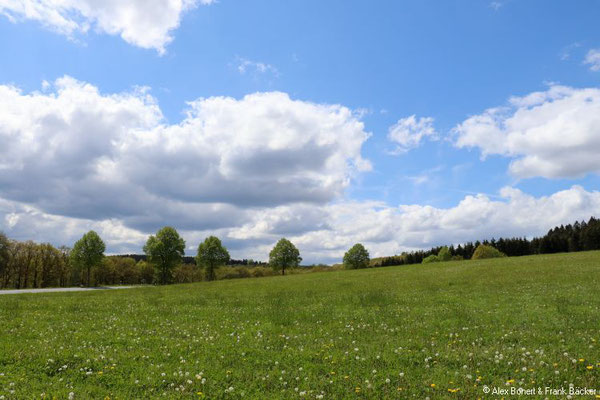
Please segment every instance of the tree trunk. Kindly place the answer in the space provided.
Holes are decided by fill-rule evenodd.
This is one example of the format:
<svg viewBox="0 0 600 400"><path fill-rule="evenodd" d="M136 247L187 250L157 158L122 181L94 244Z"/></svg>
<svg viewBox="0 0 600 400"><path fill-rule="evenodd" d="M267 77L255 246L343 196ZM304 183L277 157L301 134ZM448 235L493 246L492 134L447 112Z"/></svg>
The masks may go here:
<svg viewBox="0 0 600 400"><path fill-rule="evenodd" d="M90 287L90 274L91 268L89 265L87 268L87 286Z"/></svg>

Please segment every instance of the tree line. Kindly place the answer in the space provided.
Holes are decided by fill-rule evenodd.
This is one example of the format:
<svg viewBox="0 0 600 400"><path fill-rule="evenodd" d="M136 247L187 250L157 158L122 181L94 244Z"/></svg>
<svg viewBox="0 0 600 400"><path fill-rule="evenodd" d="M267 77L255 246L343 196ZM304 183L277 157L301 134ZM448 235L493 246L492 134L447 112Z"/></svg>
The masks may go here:
<svg viewBox="0 0 600 400"><path fill-rule="evenodd" d="M70 248L63 246L57 248L48 243L21 242L10 239L0 232L0 288L35 288L84 285L91 286L115 284L158 284L183 283L208 280L266 276L270 275L330 270L342 267L349 269L453 260L472 259L477 249L497 250L501 254L512 256L593 250L600 250L600 220L593 217L588 220L553 228L544 236L531 239L523 238L504 238L470 242L464 244L435 247L426 251L403 252L399 255L369 259L369 253L362 244L357 243L345 253L342 265L333 268L323 265L307 268L298 268L302 259L296 246L286 238L280 239L269 253L269 263L250 260L232 260L218 237L210 236L198 245L196 257L185 257L185 242L173 227L165 227L149 237L144 247L144 255L104 256L105 244L95 231L88 232Z"/></svg>
<svg viewBox="0 0 600 400"><path fill-rule="evenodd" d="M279 240L269 255L269 264L246 259L233 261L218 237L210 236L200 243L195 257L185 257L185 241L173 227L165 227L149 237L144 247L145 256L105 256L106 244L95 231L90 231L83 235L71 248L64 246L57 248L48 243L39 244L32 241L21 242L9 239L0 231L0 288L36 288L70 286L93 286L115 284L167 284L231 278L283 274L298 267L302 259L296 246L284 238Z"/></svg>
<svg viewBox="0 0 600 400"><path fill-rule="evenodd" d="M422 263L427 257L437 256L444 247L448 248L450 259L460 260L465 259L472 259L475 251L481 244L495 248L507 256L518 256L596 250L600 250L600 219L592 217L587 221L576 222L573 224L563 225L550 229L543 237L536 237L530 240L524 237L503 238L464 243L464 244L434 247L429 250L421 251L404 252L399 255L378 258L371 260L371 266L385 266Z"/></svg>

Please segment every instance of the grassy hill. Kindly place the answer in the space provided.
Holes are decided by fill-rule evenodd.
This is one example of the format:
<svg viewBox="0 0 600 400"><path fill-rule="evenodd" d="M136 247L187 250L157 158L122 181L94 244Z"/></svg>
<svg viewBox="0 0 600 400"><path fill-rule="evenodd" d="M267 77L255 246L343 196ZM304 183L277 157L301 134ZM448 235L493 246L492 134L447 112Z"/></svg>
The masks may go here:
<svg viewBox="0 0 600 400"><path fill-rule="evenodd" d="M325 398L485 398L483 387L561 388L582 387L600 389L600 252L577 253L393 267L133 289L118 291L8 295L0 297L0 395L9 398L71 398L102 398L119 399L142 398Z"/></svg>

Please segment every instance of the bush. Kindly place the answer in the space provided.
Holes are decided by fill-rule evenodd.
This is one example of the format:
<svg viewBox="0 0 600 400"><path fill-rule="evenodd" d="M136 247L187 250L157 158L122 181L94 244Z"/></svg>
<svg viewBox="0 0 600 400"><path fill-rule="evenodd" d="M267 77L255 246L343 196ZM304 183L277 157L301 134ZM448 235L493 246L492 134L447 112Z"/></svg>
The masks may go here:
<svg viewBox="0 0 600 400"><path fill-rule="evenodd" d="M154 280L155 269L153 265L144 261L139 261L137 264L138 267L140 272L140 283L143 284L152 284Z"/></svg>
<svg viewBox="0 0 600 400"><path fill-rule="evenodd" d="M480 244L475 250L472 257L473 260L480 259L507 257L504 253L491 246L487 245Z"/></svg>
<svg viewBox="0 0 600 400"><path fill-rule="evenodd" d="M216 279L219 280L228 279L247 278L251 276L250 272L248 267L244 266L223 266L215 269L216 275Z"/></svg>
<svg viewBox="0 0 600 400"><path fill-rule="evenodd" d="M422 260L422 264L426 264L435 262L439 262L440 261L436 255L430 255Z"/></svg>
<svg viewBox="0 0 600 400"><path fill-rule="evenodd" d="M173 269L173 278L175 283L189 283L201 281L203 278L203 271L195 265L191 264L180 264Z"/></svg>
<svg viewBox="0 0 600 400"><path fill-rule="evenodd" d="M262 266L254 266L256 267L249 268L250 276L253 277L258 277L273 276L275 273L272 268L270 268Z"/></svg>
<svg viewBox="0 0 600 400"><path fill-rule="evenodd" d="M443 246L439 251L437 257L439 262L440 261L450 261L452 257L452 256L447 246Z"/></svg>

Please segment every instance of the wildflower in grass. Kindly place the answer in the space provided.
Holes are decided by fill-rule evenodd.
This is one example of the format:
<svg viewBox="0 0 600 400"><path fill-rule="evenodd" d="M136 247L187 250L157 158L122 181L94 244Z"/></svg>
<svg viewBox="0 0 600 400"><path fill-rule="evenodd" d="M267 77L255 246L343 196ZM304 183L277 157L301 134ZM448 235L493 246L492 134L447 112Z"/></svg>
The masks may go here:
<svg viewBox="0 0 600 400"><path fill-rule="evenodd" d="M434 383L430 384L431 389L432 388L435 388L437 386L435 385L437 384Z"/></svg>
<svg viewBox="0 0 600 400"><path fill-rule="evenodd" d="M593 365L589 365L586 367L588 370L592 370L593 369Z"/></svg>
<svg viewBox="0 0 600 400"><path fill-rule="evenodd" d="M459 389L461 388L451 389L453 388L448 388L448 392L452 393L456 393L461 390Z"/></svg>

